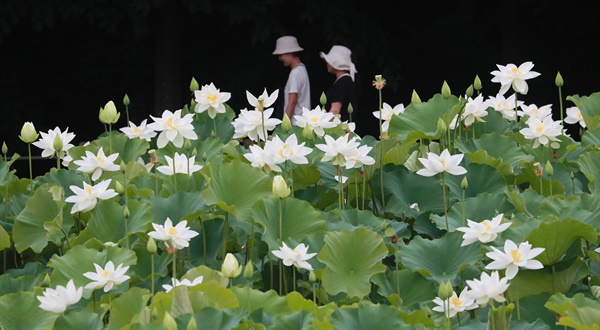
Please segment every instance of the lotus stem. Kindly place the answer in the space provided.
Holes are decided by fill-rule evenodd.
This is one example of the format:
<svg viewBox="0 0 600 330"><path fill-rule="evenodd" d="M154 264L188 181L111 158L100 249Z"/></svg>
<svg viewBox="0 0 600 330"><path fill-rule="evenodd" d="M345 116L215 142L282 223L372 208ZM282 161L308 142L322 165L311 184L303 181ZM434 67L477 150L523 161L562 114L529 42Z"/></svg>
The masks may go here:
<svg viewBox="0 0 600 330"><path fill-rule="evenodd" d="M561 86L558 87L559 99L560 116L562 128L562 134L566 133L565 132L564 127L564 114L563 109L562 94L562 90Z"/></svg>
<svg viewBox="0 0 600 330"><path fill-rule="evenodd" d="M30 179L32 182L32 165L31 148L31 143L28 143L28 151L29 173Z"/></svg>
<svg viewBox="0 0 600 330"><path fill-rule="evenodd" d="M293 267L291 267L293 275L293 291L296 291L296 269Z"/></svg>
<svg viewBox="0 0 600 330"><path fill-rule="evenodd" d="M447 212L447 200L445 183L445 179L444 172L442 172L442 186L443 192L444 208L444 212L446 225L446 229L449 233L449 228Z"/></svg>
<svg viewBox="0 0 600 330"><path fill-rule="evenodd" d="M175 250L172 255L173 255L172 262L172 278L175 279L177 278L176 273L177 266L176 261L177 251L175 246Z"/></svg>
<svg viewBox="0 0 600 330"><path fill-rule="evenodd" d="M225 214L223 231L222 244L222 262L223 260L224 262L227 251L227 246L228 228L228 213Z"/></svg>
<svg viewBox="0 0 600 330"><path fill-rule="evenodd" d="M151 253L151 288L152 298L154 295L155 291L154 274L154 268L155 270L154 261L154 253Z"/></svg>
<svg viewBox="0 0 600 330"><path fill-rule="evenodd" d="M355 194L356 208L359 209L359 198L358 181L358 174L355 170Z"/></svg>
<svg viewBox="0 0 600 330"><path fill-rule="evenodd" d="M207 259L207 253L206 249L207 247L206 236L206 232L204 224L204 220L203 222L201 218L200 221L201 229L202 233L203 249L204 264L207 266L208 266Z"/></svg>
<svg viewBox="0 0 600 330"><path fill-rule="evenodd" d="M214 133L215 139L217 136L217 130L216 117L212 119L214 120L213 121Z"/></svg>
<svg viewBox="0 0 600 330"><path fill-rule="evenodd" d="M365 208L365 203L366 185L366 175L364 171L364 165L361 172L363 177L362 195L362 210L366 209Z"/></svg>

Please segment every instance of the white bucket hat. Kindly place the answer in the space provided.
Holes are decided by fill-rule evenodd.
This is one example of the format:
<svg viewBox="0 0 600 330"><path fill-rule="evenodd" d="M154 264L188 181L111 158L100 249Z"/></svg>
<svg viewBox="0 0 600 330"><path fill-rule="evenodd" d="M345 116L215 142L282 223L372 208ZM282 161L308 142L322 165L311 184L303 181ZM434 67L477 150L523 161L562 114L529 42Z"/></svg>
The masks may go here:
<svg viewBox="0 0 600 330"><path fill-rule="evenodd" d="M344 70L349 71L352 79L354 80L354 76L357 71L354 65L351 60L351 51L347 47L339 45L334 45L331 49L328 54L323 53L325 52L320 52L320 56L329 64L334 68L338 70Z"/></svg>
<svg viewBox="0 0 600 330"><path fill-rule="evenodd" d="M278 38L276 42L276 48L273 53L275 55L279 55L289 53L293 53L298 52L304 50L299 45L296 38L292 36L285 36Z"/></svg>

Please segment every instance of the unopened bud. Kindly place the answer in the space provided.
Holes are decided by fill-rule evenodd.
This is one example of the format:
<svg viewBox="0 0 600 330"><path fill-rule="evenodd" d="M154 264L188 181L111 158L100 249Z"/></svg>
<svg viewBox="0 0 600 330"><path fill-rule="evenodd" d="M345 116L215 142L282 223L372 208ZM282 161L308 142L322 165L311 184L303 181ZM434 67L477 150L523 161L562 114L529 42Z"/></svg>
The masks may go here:
<svg viewBox="0 0 600 330"><path fill-rule="evenodd" d="M320 97L320 102L323 107L325 107L325 105L327 102L327 98L325 93L323 91Z"/></svg>
<svg viewBox="0 0 600 330"><path fill-rule="evenodd" d="M467 89L465 95L469 98L473 96L473 84L471 84Z"/></svg>
<svg viewBox="0 0 600 330"><path fill-rule="evenodd" d="M184 146L185 150L190 150L192 147L191 141L190 140L186 138L184 141Z"/></svg>
<svg viewBox="0 0 600 330"><path fill-rule="evenodd" d="M99 117L101 122L107 124L113 124L117 122L120 116L120 113L118 113L115 105L113 101L108 101L110 102L107 102L104 108L100 110L100 115Z"/></svg>
<svg viewBox="0 0 600 330"><path fill-rule="evenodd" d="M447 128L447 126L445 122L440 118L438 118L437 125L437 131L442 134L446 132Z"/></svg>
<svg viewBox="0 0 600 330"><path fill-rule="evenodd" d="M450 281L448 279L448 281L444 283L440 283L439 289L438 292L438 296L441 300L445 300L449 298L453 295L454 292Z"/></svg>
<svg viewBox="0 0 600 330"><path fill-rule="evenodd" d="M163 320L163 325L165 329L170 330L176 330L178 329L176 321L168 312L165 312L165 314Z"/></svg>
<svg viewBox="0 0 600 330"><path fill-rule="evenodd" d="M551 176L553 175L553 167L549 161L548 160L545 166L545 170L548 175Z"/></svg>
<svg viewBox="0 0 600 330"><path fill-rule="evenodd" d="M273 180L272 191L275 196L282 199L287 197L291 194L291 190L287 185L284 178L280 175L276 175Z"/></svg>
<svg viewBox="0 0 600 330"><path fill-rule="evenodd" d="M564 83L564 81L560 73L561 72L557 72L557 74L555 80L555 85L558 87L562 87Z"/></svg>
<svg viewBox="0 0 600 330"><path fill-rule="evenodd" d="M249 260L244 270L243 274L244 278L248 279L252 278L254 271L252 260Z"/></svg>
<svg viewBox="0 0 600 330"><path fill-rule="evenodd" d="M130 104L130 100L127 94L126 93L123 99L123 103L125 106L129 106Z"/></svg>
<svg viewBox="0 0 600 330"><path fill-rule="evenodd" d="M411 97L411 103L415 104L419 104L422 103L422 102L419 96L416 91L414 88Z"/></svg>
<svg viewBox="0 0 600 330"><path fill-rule="evenodd" d="M61 151L63 147L63 143L62 139L60 135L56 135L53 142L53 148L56 152ZM4 145L3 147L3 153L4 151Z"/></svg>
<svg viewBox="0 0 600 330"><path fill-rule="evenodd" d="M22 125L21 133L19 137L23 142L27 143L31 143L35 141L38 137L39 135L36 130L32 122L25 122L23 126Z"/></svg>
<svg viewBox="0 0 600 330"><path fill-rule="evenodd" d="M306 124L303 130L302 135L305 139L311 140L313 137L313 132L308 124Z"/></svg>
<svg viewBox="0 0 600 330"><path fill-rule="evenodd" d="M187 330L194 330L198 329L197 324L197 323L193 314L189 321L187 325Z"/></svg>
<svg viewBox="0 0 600 330"><path fill-rule="evenodd" d="M197 90L199 90L199 85L195 78L193 76L192 78L189 87L190 91L193 92Z"/></svg>
<svg viewBox="0 0 600 330"><path fill-rule="evenodd" d="M347 108L349 114L352 114L354 110L353 109L352 103L349 103L348 108L348 110Z"/></svg>
<svg viewBox="0 0 600 330"><path fill-rule="evenodd" d="M49 274L46 273L44 277L44 278L40 284L41 286L45 287L49 287L51 283L50 277Z"/></svg>
<svg viewBox="0 0 600 330"><path fill-rule="evenodd" d="M127 219L130 217L130 211L127 205L125 205L123 213L124 218Z"/></svg>
<svg viewBox="0 0 600 330"><path fill-rule="evenodd" d="M312 282L316 282L317 278L316 277L316 273L315 275L314 271L311 270L309 273L309 281Z"/></svg>
<svg viewBox="0 0 600 330"><path fill-rule="evenodd" d="M116 181L115 186L115 191L119 194L123 194L125 190L122 184L118 181Z"/></svg>
<svg viewBox="0 0 600 330"><path fill-rule="evenodd" d="M450 97L451 93L450 87L449 86L445 80L444 79L443 85L441 91L441 93L444 99L448 99Z"/></svg>
<svg viewBox="0 0 600 330"><path fill-rule="evenodd" d="M466 176L465 176L461 182L461 187L463 190L468 188L468 180Z"/></svg>
<svg viewBox="0 0 600 330"><path fill-rule="evenodd" d="M482 83L478 75L476 75L474 82L474 86L475 90L480 91L482 87Z"/></svg>
<svg viewBox="0 0 600 330"><path fill-rule="evenodd" d="M283 118L281 126L284 131L287 132L292 129L292 126L291 121L288 115L286 114L282 116L284 117Z"/></svg>
<svg viewBox="0 0 600 330"><path fill-rule="evenodd" d="M155 240L151 237L150 237L147 243L147 251L152 254L156 253L157 251L157 246Z"/></svg>

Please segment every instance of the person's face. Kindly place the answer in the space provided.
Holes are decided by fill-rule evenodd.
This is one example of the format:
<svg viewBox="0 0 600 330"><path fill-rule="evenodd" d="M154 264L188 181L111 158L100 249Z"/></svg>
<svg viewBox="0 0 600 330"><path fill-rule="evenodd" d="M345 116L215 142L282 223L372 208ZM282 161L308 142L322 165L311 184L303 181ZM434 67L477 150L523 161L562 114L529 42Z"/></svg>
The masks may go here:
<svg viewBox="0 0 600 330"><path fill-rule="evenodd" d="M291 65L293 57L293 55L289 53L285 53L287 54L282 54L278 56L278 59L282 62L285 67L289 67Z"/></svg>
<svg viewBox="0 0 600 330"><path fill-rule="evenodd" d="M335 73L335 71L333 67L328 63L326 61L327 72L330 73Z"/></svg>

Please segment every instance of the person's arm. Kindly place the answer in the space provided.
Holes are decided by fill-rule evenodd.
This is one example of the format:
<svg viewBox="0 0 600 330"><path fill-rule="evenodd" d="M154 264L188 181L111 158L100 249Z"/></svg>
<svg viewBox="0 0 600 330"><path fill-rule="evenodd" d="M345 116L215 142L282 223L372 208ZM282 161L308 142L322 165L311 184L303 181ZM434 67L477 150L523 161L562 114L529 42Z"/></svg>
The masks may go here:
<svg viewBox="0 0 600 330"><path fill-rule="evenodd" d="M340 102L332 102L330 107L329 112L333 113L335 115L340 114L341 112L342 103Z"/></svg>
<svg viewBox="0 0 600 330"><path fill-rule="evenodd" d="M286 109L285 108L285 112L291 120L293 118L295 109L298 99L298 94L296 93L289 93L288 101L288 105Z"/></svg>

